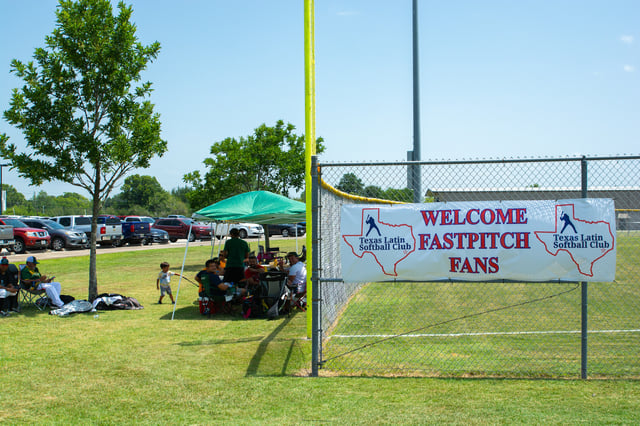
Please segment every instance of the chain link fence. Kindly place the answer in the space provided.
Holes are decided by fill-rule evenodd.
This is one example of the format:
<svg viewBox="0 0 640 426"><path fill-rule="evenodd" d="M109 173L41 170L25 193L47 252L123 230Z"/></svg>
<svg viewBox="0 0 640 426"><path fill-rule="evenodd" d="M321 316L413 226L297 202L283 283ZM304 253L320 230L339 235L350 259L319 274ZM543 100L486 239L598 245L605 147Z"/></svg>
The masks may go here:
<svg viewBox="0 0 640 426"><path fill-rule="evenodd" d="M618 157L381 163L337 164L318 164L314 187L314 224L317 238L314 289L317 300L317 330L316 367L319 374L481 377L640 377L640 284L640 156ZM415 184L409 185L419 175L419 193L423 202L507 200L551 200L588 197L614 199L617 225L617 262L615 283L587 283L422 282L346 283L342 281L340 259L340 209L346 203L414 202Z"/></svg>

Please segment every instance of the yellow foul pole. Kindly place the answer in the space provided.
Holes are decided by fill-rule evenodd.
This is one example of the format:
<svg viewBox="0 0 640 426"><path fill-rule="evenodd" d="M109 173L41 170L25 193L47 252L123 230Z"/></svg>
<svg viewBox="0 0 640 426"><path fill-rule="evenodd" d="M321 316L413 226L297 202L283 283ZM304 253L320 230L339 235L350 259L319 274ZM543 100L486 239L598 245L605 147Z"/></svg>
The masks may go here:
<svg viewBox="0 0 640 426"><path fill-rule="evenodd" d="M306 239L307 255L306 259L307 277L307 337L311 339L312 327L312 299L311 301L312 287L311 279L312 273L312 243L314 236L312 233L312 213L311 208L312 202L311 161L311 157L316 154L315 115L315 52L314 29L314 0L304 0L304 39L305 61L305 186L306 218L307 228Z"/></svg>

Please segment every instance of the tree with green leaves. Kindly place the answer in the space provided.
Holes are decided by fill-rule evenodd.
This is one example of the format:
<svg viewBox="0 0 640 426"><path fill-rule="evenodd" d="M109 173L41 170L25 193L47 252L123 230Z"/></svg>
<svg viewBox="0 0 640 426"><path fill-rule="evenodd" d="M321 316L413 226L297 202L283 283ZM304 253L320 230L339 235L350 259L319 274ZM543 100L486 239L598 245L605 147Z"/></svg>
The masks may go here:
<svg viewBox="0 0 640 426"><path fill-rule="evenodd" d="M4 118L23 132L26 142L26 149L22 150L8 141L6 134L0 134L0 155L11 162L12 169L17 169L20 176L29 179L32 185L39 185L46 181L57 180L75 185L87 191L91 195L93 213L89 279L89 300L97 297L96 238L96 221L101 205L113 189L117 181L133 169L149 167L151 158L166 152L166 142L160 138L160 120L150 100L151 82L140 83L141 74L158 55L160 48L158 41L146 46L138 41L135 25L131 22L132 8L120 1L116 16L109 0L60 0L56 13L56 28L45 40L45 47L36 49L32 61L25 63L16 59L11 62L11 71L24 81L24 87L13 91L9 109L4 112Z"/></svg>
<svg viewBox="0 0 640 426"><path fill-rule="evenodd" d="M354 173L347 173L342 176L340 181L336 187L339 190L349 194L356 195L364 195L364 185L361 179L357 177Z"/></svg>
<svg viewBox="0 0 640 426"><path fill-rule="evenodd" d="M2 184L2 190L6 190L6 198L5 200L7 208L18 206L22 206L26 204L26 200L25 196L21 193L14 187L11 185L6 184Z"/></svg>
<svg viewBox="0 0 640 426"><path fill-rule="evenodd" d="M355 195L386 200L406 202L412 202L412 190L409 188L403 188L399 189L391 188L383 189L377 186L371 185L365 187L363 181L355 174L350 172L344 174L335 188L351 195Z"/></svg>
<svg viewBox="0 0 640 426"><path fill-rule="evenodd" d="M384 191L379 187L374 185L370 185L366 187L365 187L363 191L363 196L370 198L384 199Z"/></svg>
<svg viewBox="0 0 640 426"><path fill-rule="evenodd" d="M78 214L91 211L92 203L89 199L75 192L65 192L63 195L54 197L53 205L54 209L52 213L48 214L52 216L55 215Z"/></svg>
<svg viewBox="0 0 640 426"><path fill-rule="evenodd" d="M174 188L170 191L171 195L181 202L182 202L186 205L188 205L189 201L187 195L188 194L190 190L188 186L183 186L185 187L180 187Z"/></svg>
<svg viewBox="0 0 640 426"><path fill-rule="evenodd" d="M168 194L162 187L155 177L146 175L140 175L136 174L125 178L121 194L123 202L128 205L133 205L137 204L141 206L147 207L151 206L158 197L158 196L163 195L165 199Z"/></svg>
<svg viewBox="0 0 640 426"><path fill-rule="evenodd" d="M229 137L212 145L210 152L213 156L205 159L204 163L208 170L203 178L198 170L185 175L183 180L192 187L188 195L191 207L196 210L215 202L247 191L266 190L286 196L293 189L299 190L304 187L305 165L305 148L304 135L294 134L295 126L289 123L285 125L280 119L273 128L263 124L254 130L254 134L238 139ZM323 138L317 138L315 151L319 154L324 151Z"/></svg>
<svg viewBox="0 0 640 426"><path fill-rule="evenodd" d="M161 216L173 213L180 214L188 214L188 209L185 203L177 197L163 189L155 177L146 175L140 175L137 174L126 177L121 188L121 192L110 198L105 203L105 207L110 212L125 215L142 215Z"/></svg>

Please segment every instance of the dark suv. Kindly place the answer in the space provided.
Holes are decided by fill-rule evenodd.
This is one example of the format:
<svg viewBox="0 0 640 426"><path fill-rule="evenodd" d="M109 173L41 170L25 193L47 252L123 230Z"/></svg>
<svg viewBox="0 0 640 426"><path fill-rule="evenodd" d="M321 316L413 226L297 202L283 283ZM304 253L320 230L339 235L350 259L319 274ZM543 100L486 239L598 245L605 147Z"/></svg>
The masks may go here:
<svg viewBox="0 0 640 426"><path fill-rule="evenodd" d="M65 228L65 227L54 221L47 219L28 219L26 218L21 221L33 228L45 229L50 235L51 239L50 246L53 250L59 251L63 249L80 248L86 248L88 243L87 237L85 233Z"/></svg>
<svg viewBox="0 0 640 426"><path fill-rule="evenodd" d="M269 236L276 235L282 235L283 237L298 236L304 236L306 228L301 225L297 224L268 224L268 230Z"/></svg>
<svg viewBox="0 0 640 426"><path fill-rule="evenodd" d="M159 229L166 231L169 235L170 242L174 242L178 239L186 239L189 235L189 241L194 241L197 239L211 239L212 230L210 226L200 224L188 218L163 218L156 221L153 227ZM191 234L188 233L191 227Z"/></svg>

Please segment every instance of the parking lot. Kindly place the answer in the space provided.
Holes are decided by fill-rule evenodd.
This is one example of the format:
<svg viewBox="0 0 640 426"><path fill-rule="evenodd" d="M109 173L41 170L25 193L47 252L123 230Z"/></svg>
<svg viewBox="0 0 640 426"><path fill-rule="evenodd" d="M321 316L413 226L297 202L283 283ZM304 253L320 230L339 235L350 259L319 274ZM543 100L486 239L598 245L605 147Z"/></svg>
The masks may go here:
<svg viewBox="0 0 640 426"><path fill-rule="evenodd" d="M34 256L38 259L50 259L74 256L89 256L89 249L78 249L76 250L69 250L55 251L51 250L41 251L34 250L21 254L17 254L3 250L0 256L6 256L11 263L24 263L28 256ZM145 246L130 245L118 247L100 246L97 247L97 254L132 251L149 250L168 248L185 247L187 242L184 238L173 243L144 245ZM211 240L198 241L188 243L191 246L211 246ZM283 236L272 236L269 240L276 240L283 239ZM218 245L218 240L214 240L214 244ZM252 238L247 241L255 241L256 239Z"/></svg>

